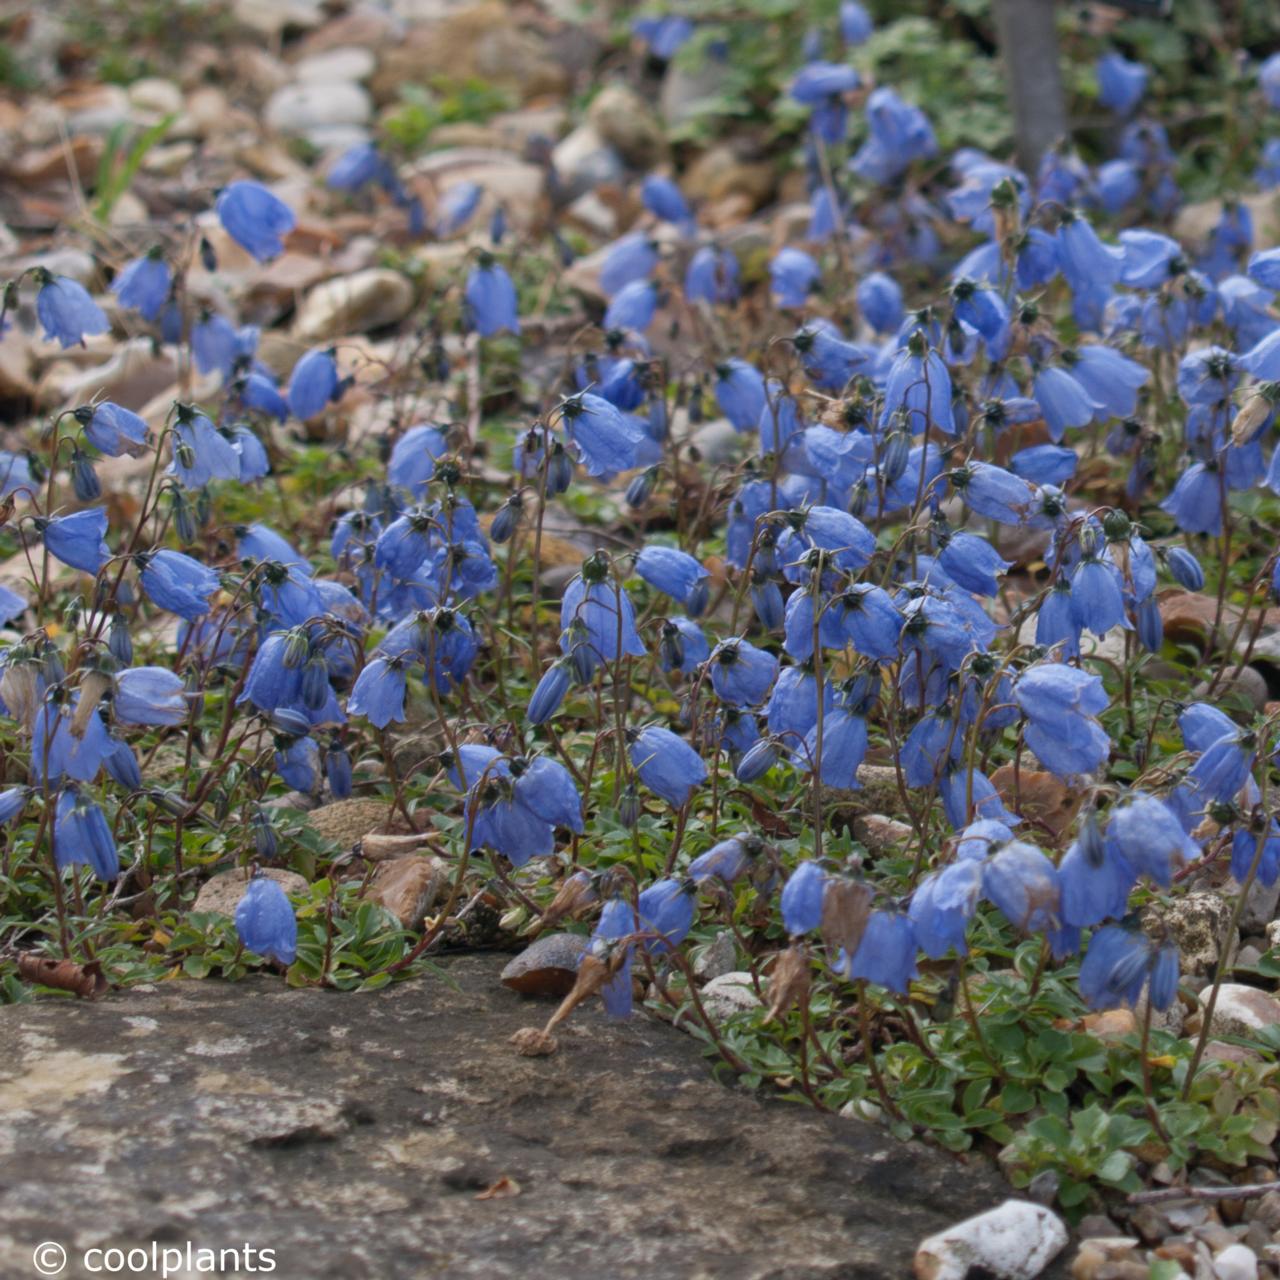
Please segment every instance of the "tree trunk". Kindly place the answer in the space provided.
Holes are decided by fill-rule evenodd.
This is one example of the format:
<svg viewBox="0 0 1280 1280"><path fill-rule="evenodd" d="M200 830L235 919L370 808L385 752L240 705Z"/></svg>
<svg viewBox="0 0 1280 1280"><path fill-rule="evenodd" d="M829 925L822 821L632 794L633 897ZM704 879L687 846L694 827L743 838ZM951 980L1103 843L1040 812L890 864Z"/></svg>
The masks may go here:
<svg viewBox="0 0 1280 1280"><path fill-rule="evenodd" d="M995 0L995 15L1010 104L1014 118L1018 162L1028 176L1034 178L1042 154L1067 136L1068 126L1054 16L1054 0Z"/></svg>

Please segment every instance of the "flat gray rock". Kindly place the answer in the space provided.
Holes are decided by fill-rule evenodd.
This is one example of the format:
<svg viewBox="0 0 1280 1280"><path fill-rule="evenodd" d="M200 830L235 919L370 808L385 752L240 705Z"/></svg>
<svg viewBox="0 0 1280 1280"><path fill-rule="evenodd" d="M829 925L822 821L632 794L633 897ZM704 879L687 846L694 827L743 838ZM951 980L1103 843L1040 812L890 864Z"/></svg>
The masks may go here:
<svg viewBox="0 0 1280 1280"><path fill-rule="evenodd" d="M557 1032L561 1049L552 1058L520 1058L507 1041L515 1030L544 1022L555 1003L523 999L497 983L504 956L471 955L444 962L446 977L419 979L369 996L290 990L277 980L181 982L111 996L96 1005L60 1000L0 1009L0 1114L0 1276L32 1275L32 1253L41 1241L59 1242L70 1254L64 1276L84 1277L83 1250L99 1247L233 1247L273 1248L278 1276L557 1280L854 1280L906 1276L920 1240L1005 1199L1009 1190L986 1163L897 1142L876 1128L723 1086L689 1036L644 1015L619 1024L588 1007ZM491 1187L518 1193L479 1198Z"/></svg>

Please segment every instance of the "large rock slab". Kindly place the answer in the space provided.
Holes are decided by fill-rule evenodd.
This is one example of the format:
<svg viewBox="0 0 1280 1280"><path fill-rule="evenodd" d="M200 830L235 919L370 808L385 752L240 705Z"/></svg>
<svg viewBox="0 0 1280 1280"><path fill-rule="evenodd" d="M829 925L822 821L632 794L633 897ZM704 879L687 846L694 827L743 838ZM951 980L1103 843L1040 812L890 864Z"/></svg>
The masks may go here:
<svg viewBox="0 0 1280 1280"><path fill-rule="evenodd" d="M83 1250L191 1241L221 1247L241 1242L275 1250L276 1274L320 1280L365 1275L461 1280L535 1276L571 1280L705 1277L709 1280L873 1280L909 1274L917 1242L1003 1200L1008 1192L987 1164L897 1142L882 1130L717 1084L694 1040L644 1015L620 1024L587 1007L558 1032L560 1051L551 1058L520 1058L507 1042L516 1029L543 1022L550 1008L499 986L503 957L470 955L447 961L446 979L421 979L362 996L288 989L277 981L169 983L87 1004L58 1000L1 1009L0 1275L29 1275L37 1244L58 1241L71 1255L64 1276L84 1280Z"/></svg>

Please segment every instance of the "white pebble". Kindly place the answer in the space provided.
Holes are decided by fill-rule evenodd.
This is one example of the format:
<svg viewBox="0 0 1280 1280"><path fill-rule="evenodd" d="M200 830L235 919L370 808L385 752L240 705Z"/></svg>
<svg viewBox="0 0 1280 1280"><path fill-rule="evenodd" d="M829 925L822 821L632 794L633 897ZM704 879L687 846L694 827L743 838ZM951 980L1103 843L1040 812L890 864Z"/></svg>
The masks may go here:
<svg viewBox="0 0 1280 1280"><path fill-rule="evenodd" d="M1034 1280L1067 1244L1068 1234L1063 1222L1048 1208L1031 1202L1011 1199L994 1209L961 1222L927 1239L919 1247L913 1260L916 1280L964 1280L972 1268L979 1267L1002 1280Z"/></svg>
<svg viewBox="0 0 1280 1280"><path fill-rule="evenodd" d="M1227 1247L1215 1257L1213 1264L1213 1273L1217 1280L1258 1280L1258 1264L1256 1256L1251 1249L1244 1245L1237 1243Z"/></svg>

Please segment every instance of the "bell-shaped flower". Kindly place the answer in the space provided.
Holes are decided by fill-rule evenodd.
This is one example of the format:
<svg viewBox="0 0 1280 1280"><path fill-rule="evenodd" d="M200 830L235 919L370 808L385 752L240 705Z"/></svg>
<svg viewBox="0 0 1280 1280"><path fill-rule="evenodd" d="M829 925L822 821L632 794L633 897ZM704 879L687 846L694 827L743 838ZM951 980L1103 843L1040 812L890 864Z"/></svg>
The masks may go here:
<svg viewBox="0 0 1280 1280"><path fill-rule="evenodd" d="M983 870L981 860L965 859L955 862L921 880L912 896L908 911L917 946L932 959L940 959L952 948L961 956L967 954L966 932L982 893Z"/></svg>
<svg viewBox="0 0 1280 1280"><path fill-rule="evenodd" d="M756 429L767 404L767 392L763 375L752 365L736 357L716 366L717 379L714 388L716 400L722 412L737 431L742 432Z"/></svg>
<svg viewBox="0 0 1280 1280"><path fill-rule="evenodd" d="M914 927L908 915L889 911L873 911L869 917L860 943L849 961L846 976L851 980L864 980L884 987L901 996L907 996L911 979L918 976L916 962L917 946Z"/></svg>
<svg viewBox="0 0 1280 1280"><path fill-rule="evenodd" d="M377 728L382 729L392 722L402 722L405 717L406 674L403 661L399 658L390 659L380 657L372 660L363 668L352 689L347 706L351 714L364 716Z"/></svg>
<svg viewBox="0 0 1280 1280"><path fill-rule="evenodd" d="M127 724L157 726L183 724L188 717L190 701L183 679L172 671L158 667L128 668L116 675L112 707L117 722Z"/></svg>
<svg viewBox="0 0 1280 1280"><path fill-rule="evenodd" d="M510 774L514 778L513 793L515 799L539 819L556 827L562 827L581 835L585 829L581 813L582 801L568 770L558 762L542 756L526 760L520 757L510 763Z"/></svg>
<svg viewBox="0 0 1280 1280"><path fill-rule="evenodd" d="M140 567L139 582L143 591L154 604L193 622L211 610L211 599L221 588L220 575L184 553L166 549L136 555L135 560Z"/></svg>
<svg viewBox="0 0 1280 1280"><path fill-rule="evenodd" d="M240 941L246 949L287 966L295 961L297 948L297 922L294 910L280 884L266 876L256 876L249 883L235 911L234 922Z"/></svg>
<svg viewBox="0 0 1280 1280"><path fill-rule="evenodd" d="M985 896L1002 912L1014 927L1025 933L1045 931L1058 927L1061 917L1061 886L1058 872L1054 865L1040 850L1025 842L1015 841L1002 847L988 859L983 871L983 888Z"/></svg>
<svg viewBox="0 0 1280 1280"><path fill-rule="evenodd" d="M778 662L774 656L741 638L731 638L720 643L712 650L709 660L712 684L718 697L731 705L739 707L752 707L760 705L765 700L777 674Z"/></svg>
<svg viewBox="0 0 1280 1280"><path fill-rule="evenodd" d="M584 392L564 402L563 423L569 440L591 476L608 479L620 472L630 470L640 464L642 446L646 443L645 431L635 418L622 412L607 399L589 392Z"/></svg>
<svg viewBox="0 0 1280 1280"><path fill-rule="evenodd" d="M269 261L283 252L283 237L294 229L296 222L292 209L260 183L245 180L231 183L220 192L215 203L217 215L229 236L259 262Z"/></svg>
<svg viewBox="0 0 1280 1280"><path fill-rule="evenodd" d="M827 876L820 864L810 859L799 863L786 882L781 895L781 910L783 921L788 933L793 936L799 936L813 931L822 923L823 905Z"/></svg>
<svg viewBox="0 0 1280 1280"><path fill-rule="evenodd" d="M1099 101L1102 106L1122 116L1129 116L1137 106L1145 91L1149 73L1148 68L1142 64L1128 60L1113 49L1100 56L1096 64L1099 92Z"/></svg>
<svg viewBox="0 0 1280 1280"><path fill-rule="evenodd" d="M76 864L88 865L100 880L111 883L118 877L120 870L117 848L109 825L101 808L72 786L64 790L58 798L53 837L55 860L59 869Z"/></svg>
<svg viewBox="0 0 1280 1280"><path fill-rule="evenodd" d="M645 949L662 954L683 941L692 926L695 910L696 882L691 879L683 880L668 877L660 880L642 890L637 899L637 913L641 932L657 934L656 939L645 942Z"/></svg>
<svg viewBox="0 0 1280 1280"><path fill-rule="evenodd" d="M641 781L674 808L682 808L688 801L694 789L707 779L706 766L689 744L672 732L659 726L649 726L635 734L629 745L629 758Z"/></svg>
<svg viewBox="0 0 1280 1280"><path fill-rule="evenodd" d="M37 295L36 306L37 316L45 331L45 340L57 340L63 349L82 343L85 336L106 333L110 327L107 317L81 284L67 277L50 275L47 271L42 274L42 285Z"/></svg>
<svg viewBox="0 0 1280 1280"><path fill-rule="evenodd" d="M159 253L153 253L133 260L123 268L112 282L111 288L122 306L137 311L149 323L153 323L169 296L172 280L170 268Z"/></svg>
<svg viewBox="0 0 1280 1280"><path fill-rule="evenodd" d="M1137 874L1146 874L1159 886L1168 888L1175 872L1200 856L1200 848L1185 832L1175 813L1165 804L1153 796L1139 792L1113 810L1106 828L1106 838Z"/></svg>
<svg viewBox="0 0 1280 1280"><path fill-rule="evenodd" d="M648 584L679 602L685 603L699 583L709 577L709 571L694 557L678 549L659 545L650 545L643 548L636 558L635 571Z"/></svg>
<svg viewBox="0 0 1280 1280"><path fill-rule="evenodd" d="M333 350L317 348L306 352L293 367L288 386L287 395L290 412L297 418L304 421L318 415L341 394L339 377Z"/></svg>
<svg viewBox="0 0 1280 1280"><path fill-rule="evenodd" d="M1136 873L1113 841L1104 840L1091 811L1083 821L1080 832L1061 859L1058 870L1061 887L1061 913L1064 924L1077 927L1090 927L1107 919L1121 917L1126 913L1129 894L1136 880Z"/></svg>
<svg viewBox="0 0 1280 1280"><path fill-rule="evenodd" d="M469 323L481 337L490 337L504 331L519 335L518 301L514 283L504 267L491 258L482 258L471 271L466 282L464 295Z"/></svg>
<svg viewBox="0 0 1280 1280"><path fill-rule="evenodd" d="M109 523L105 508L91 508L61 516L37 519L37 527L42 535L46 549L60 561L83 572L95 575L110 558L111 553L104 538Z"/></svg>
<svg viewBox="0 0 1280 1280"><path fill-rule="evenodd" d="M697 250L690 260L686 272L684 293L688 303L704 302L710 304L730 304L737 300L739 292L739 268L737 259L730 250L708 245Z"/></svg>

